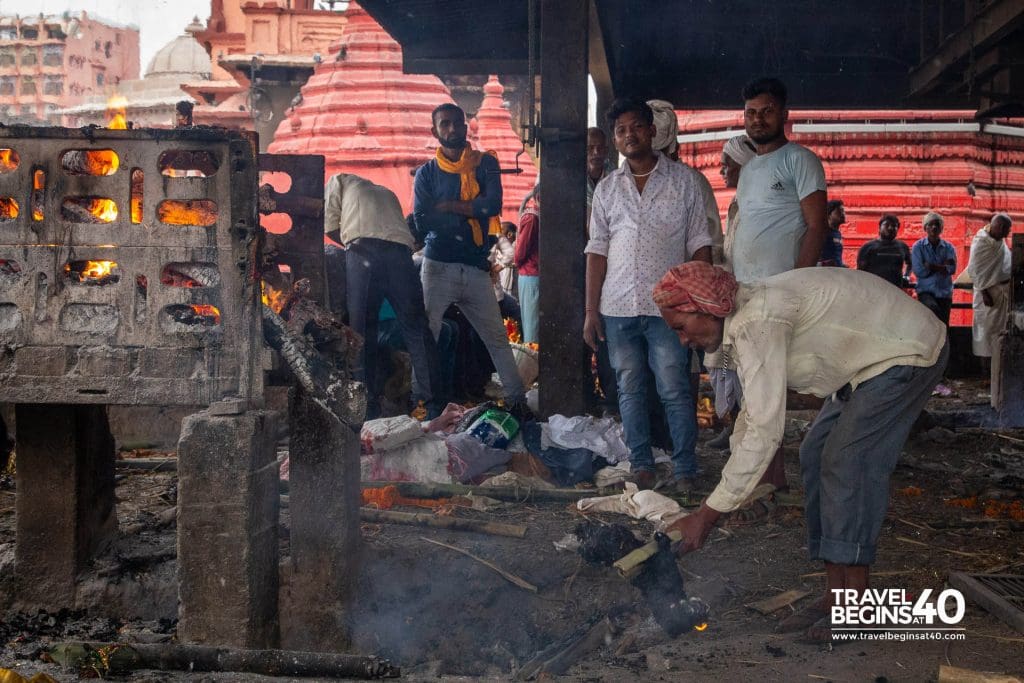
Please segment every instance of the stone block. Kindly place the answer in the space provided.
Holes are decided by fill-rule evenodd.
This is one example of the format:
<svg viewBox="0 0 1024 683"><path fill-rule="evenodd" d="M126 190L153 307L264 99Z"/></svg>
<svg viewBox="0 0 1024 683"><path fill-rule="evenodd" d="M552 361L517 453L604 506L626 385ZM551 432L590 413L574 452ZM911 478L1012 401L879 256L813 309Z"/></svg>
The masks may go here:
<svg viewBox="0 0 1024 683"><path fill-rule="evenodd" d="M57 347L27 346L17 349L15 356L15 364L19 375L34 376L62 376L68 371L68 353L66 347L61 346Z"/></svg>
<svg viewBox="0 0 1024 683"><path fill-rule="evenodd" d="M282 596L282 642L285 649L316 651L341 651L350 637L345 626L345 612L358 571L360 542L359 510L360 498L359 440L354 432L310 399L302 389L297 388L289 415L290 561L287 590Z"/></svg>
<svg viewBox="0 0 1024 683"><path fill-rule="evenodd" d="M278 643L278 475L273 436L275 429L273 414L255 410L240 415L214 416L204 411L185 418L178 447L178 532L179 638L185 642L252 648L275 648Z"/></svg>
<svg viewBox="0 0 1024 683"><path fill-rule="evenodd" d="M195 349L142 348L139 354L139 362L140 374L145 377L185 379L191 377L197 366L201 366L203 359L203 350Z"/></svg>
<svg viewBox="0 0 1024 683"><path fill-rule="evenodd" d="M116 533L117 523L114 507L114 441L109 429L105 406L82 405L78 406L19 404L16 408L17 438L16 558L17 602L22 609L44 608L51 611L75 606L77 573Z"/></svg>
<svg viewBox="0 0 1024 683"><path fill-rule="evenodd" d="M127 348L107 347L81 347L78 352L77 361L74 369L78 374L89 377L123 377L129 375L133 370L132 354Z"/></svg>

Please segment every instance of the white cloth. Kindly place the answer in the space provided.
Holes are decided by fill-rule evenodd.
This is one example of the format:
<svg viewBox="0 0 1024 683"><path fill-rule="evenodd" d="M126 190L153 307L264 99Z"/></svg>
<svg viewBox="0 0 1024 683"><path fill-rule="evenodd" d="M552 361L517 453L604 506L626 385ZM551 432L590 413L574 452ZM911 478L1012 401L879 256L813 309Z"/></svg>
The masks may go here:
<svg viewBox="0 0 1024 683"><path fill-rule="evenodd" d="M334 175L328 180L325 192L326 201L324 223L325 234L339 230L341 244L347 245L359 238L372 238L402 244L412 249L414 241L398 200L391 190L356 175L343 173Z"/></svg>
<svg viewBox="0 0 1024 683"><path fill-rule="evenodd" d="M698 249L712 244L708 229L704 199L692 171L660 154L657 163L647 181L642 196L638 191L628 163L608 174L595 189L590 226L590 238L584 252L607 256L607 270L600 301L600 313L607 316L633 317L642 315L661 316L652 296L654 286L669 269L690 259Z"/></svg>
<svg viewBox="0 0 1024 683"><path fill-rule="evenodd" d="M935 363L945 342L946 328L929 310L887 282L868 272L842 269L803 268L786 272L750 285L742 284L737 291L735 312L725 320L722 345L736 363L745 398L730 443L732 453L722 472L722 479L706 503L719 512L733 511L750 495L769 464L784 435L787 389L826 398L848 384L853 388L893 367L903 365L926 367Z"/></svg>
<svg viewBox="0 0 1024 683"><path fill-rule="evenodd" d="M770 153L756 156L743 166L736 194L740 219L733 237L731 255L733 272L739 282L753 282L794 268L802 240L808 228L799 202L814 192L826 190L824 170L820 160L812 151L800 145L790 142Z"/></svg>
<svg viewBox="0 0 1024 683"><path fill-rule="evenodd" d="M1005 329L1009 311L1009 288L1008 284L1011 274L1011 252L1003 240L992 239L986 227L977 232L972 241L967 271L973 284L973 304L972 347L975 356L992 357L997 346L997 338ZM994 306L985 305L982 292L988 288L994 300Z"/></svg>
<svg viewBox="0 0 1024 683"><path fill-rule="evenodd" d="M579 416L567 417L556 413L550 417L547 423L542 423L542 448L553 446L564 449L585 448L613 464L629 459L631 450L625 445L622 424L611 418L597 418L590 416Z"/></svg>
<svg viewBox="0 0 1024 683"><path fill-rule="evenodd" d="M735 162L741 166L743 166L756 156L756 150L753 144L746 135L739 135L731 138L726 142L723 148L723 153L729 156Z"/></svg>
<svg viewBox="0 0 1024 683"><path fill-rule="evenodd" d="M495 296L498 301L502 301L506 295L515 290L516 272L514 268L515 254L515 246L503 235L499 235L492 249L489 258L492 265L498 265L502 266L494 283Z"/></svg>
<svg viewBox="0 0 1024 683"><path fill-rule="evenodd" d="M658 531L686 514L677 502L657 492L648 490L640 491L635 483L627 482L623 493L618 495L580 499L577 503L578 510L585 512L610 512L624 514L636 519L644 519L654 522Z"/></svg>
<svg viewBox="0 0 1024 683"><path fill-rule="evenodd" d="M664 100L650 100L646 103L651 107L654 117L655 135L652 141L652 149L671 155L678 147L678 121L672 104Z"/></svg>

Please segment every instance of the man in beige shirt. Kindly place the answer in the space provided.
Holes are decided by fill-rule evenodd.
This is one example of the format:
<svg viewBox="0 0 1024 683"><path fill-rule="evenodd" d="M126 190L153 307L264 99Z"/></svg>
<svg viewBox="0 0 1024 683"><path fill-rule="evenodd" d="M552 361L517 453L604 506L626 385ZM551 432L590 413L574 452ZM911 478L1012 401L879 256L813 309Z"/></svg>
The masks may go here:
<svg viewBox="0 0 1024 683"><path fill-rule="evenodd" d="M712 351L721 347L735 360L744 396L721 481L697 512L672 525L682 533L682 552L700 549L720 515L735 510L753 492L783 438L787 388L826 399L800 449L810 556L825 562L827 582L826 598L790 621L791 628L807 628L810 639L830 639L827 612L835 589L867 589L869 567L875 560L876 543L888 504L889 479L911 427L943 373L948 355L944 325L926 308L876 276L858 271L831 269L798 269L739 286L732 275L718 267L692 262L673 268L658 284L653 295L667 323L687 346Z"/></svg>
<svg viewBox="0 0 1024 683"><path fill-rule="evenodd" d="M366 384L368 397L367 420L380 415L380 397L383 392L383 378L377 377L378 321L382 301L386 298L392 307L411 359L414 401L424 401L430 416L438 415L444 399L434 394L439 387L437 348L427 322L420 278L412 259L414 240L397 198L391 190L356 175L343 173L332 176L327 182L324 230L327 236L345 247L346 299L350 326L365 339L358 377Z"/></svg>

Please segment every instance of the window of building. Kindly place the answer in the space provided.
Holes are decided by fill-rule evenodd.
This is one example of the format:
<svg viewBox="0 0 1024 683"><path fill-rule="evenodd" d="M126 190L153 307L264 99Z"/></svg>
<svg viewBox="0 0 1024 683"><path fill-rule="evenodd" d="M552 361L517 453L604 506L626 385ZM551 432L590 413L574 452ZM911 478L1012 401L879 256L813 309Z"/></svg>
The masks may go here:
<svg viewBox="0 0 1024 683"><path fill-rule="evenodd" d="M0 29L0 40L13 40L17 38L17 32L15 28L12 27L8 28L4 28Z"/></svg>
<svg viewBox="0 0 1024 683"><path fill-rule="evenodd" d="M104 82L104 76L103 72L97 72L96 75L96 85L99 86L103 86Z"/></svg>
<svg viewBox="0 0 1024 683"><path fill-rule="evenodd" d="M38 29L27 27L22 28L22 38L30 40L34 40L38 38Z"/></svg>
<svg viewBox="0 0 1024 683"><path fill-rule="evenodd" d="M98 52L101 48L101 42L97 39L94 43L94 50Z"/></svg>
<svg viewBox="0 0 1024 683"><path fill-rule="evenodd" d="M33 66L38 63L38 59L36 51L34 48L26 48L22 50L21 62L22 66Z"/></svg>
<svg viewBox="0 0 1024 683"><path fill-rule="evenodd" d="M0 105L0 116L5 118L11 116L11 106L6 104L2 104L4 105Z"/></svg>
<svg viewBox="0 0 1024 683"><path fill-rule="evenodd" d="M36 94L36 84L33 77L28 76L22 77L21 86L21 95L32 95Z"/></svg>
<svg viewBox="0 0 1024 683"><path fill-rule="evenodd" d="M36 112L34 105L21 105L21 116L29 116L34 117Z"/></svg>
<svg viewBox="0 0 1024 683"><path fill-rule="evenodd" d="M0 96L11 96L15 94L15 82L13 77L6 76L4 77L0 77Z"/></svg>
<svg viewBox="0 0 1024 683"><path fill-rule="evenodd" d="M14 66L16 63L16 56L13 48L9 47L0 48L0 68Z"/></svg>
<svg viewBox="0 0 1024 683"><path fill-rule="evenodd" d="M111 57L112 47L112 43L109 41L107 41L104 46L104 52L106 57L109 58Z"/></svg>
<svg viewBox="0 0 1024 683"><path fill-rule="evenodd" d="M57 67L62 66L64 54L64 48L60 45L45 45L43 48L43 65L50 67Z"/></svg>
<svg viewBox="0 0 1024 683"><path fill-rule="evenodd" d="M59 76L48 76L44 84L43 95L63 95L63 79Z"/></svg>
<svg viewBox="0 0 1024 683"><path fill-rule="evenodd" d="M119 33L115 34L115 42L117 45L121 45L121 35L122 34Z"/></svg>

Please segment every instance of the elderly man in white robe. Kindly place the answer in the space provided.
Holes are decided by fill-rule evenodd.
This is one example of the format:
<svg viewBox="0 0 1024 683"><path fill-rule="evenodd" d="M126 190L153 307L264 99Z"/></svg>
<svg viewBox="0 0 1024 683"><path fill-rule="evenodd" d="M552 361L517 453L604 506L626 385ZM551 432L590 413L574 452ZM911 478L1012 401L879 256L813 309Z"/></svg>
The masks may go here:
<svg viewBox="0 0 1024 683"><path fill-rule="evenodd" d="M1012 225L1010 217L1003 212L993 216L989 223L978 231L972 241L967 271L973 283L973 331L972 346L974 354L984 359L991 359L991 405L998 409L1001 402L999 379L999 358L1001 343L1001 336L1005 330L1009 311L1009 284L1011 273L1011 253L1005 242Z"/></svg>

